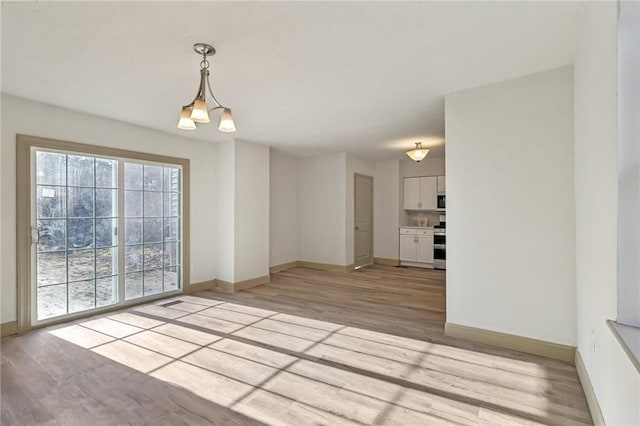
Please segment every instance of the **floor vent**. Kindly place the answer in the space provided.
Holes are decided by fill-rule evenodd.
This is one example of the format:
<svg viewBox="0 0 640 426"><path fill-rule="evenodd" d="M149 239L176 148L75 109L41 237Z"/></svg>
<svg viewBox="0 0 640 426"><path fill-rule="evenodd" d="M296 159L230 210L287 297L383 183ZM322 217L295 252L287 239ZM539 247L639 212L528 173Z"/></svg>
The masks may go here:
<svg viewBox="0 0 640 426"><path fill-rule="evenodd" d="M181 300L175 300L177 301L173 301L163 304L159 305L163 307L168 307L182 303L184 302Z"/></svg>

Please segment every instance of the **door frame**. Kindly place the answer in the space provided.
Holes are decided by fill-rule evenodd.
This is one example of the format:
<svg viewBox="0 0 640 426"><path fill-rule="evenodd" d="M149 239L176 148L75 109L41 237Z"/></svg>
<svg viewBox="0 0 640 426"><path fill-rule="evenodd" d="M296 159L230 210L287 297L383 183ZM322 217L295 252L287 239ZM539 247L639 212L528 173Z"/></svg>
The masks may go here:
<svg viewBox="0 0 640 426"><path fill-rule="evenodd" d="M17 322L18 334L37 327L46 326L120 309L154 300L191 292L190 273L190 208L190 159L173 157L94 145L16 134L16 167L17 189L16 210L17 214L16 241L17 295ZM163 293L135 300L128 303L120 303L75 314L70 314L60 318L32 324L33 311L32 288L32 240L31 223L32 175L33 162L31 152L33 148L39 148L66 151L98 156L112 157L177 165L182 167L182 253L183 257L182 274L182 288L178 292Z"/></svg>
<svg viewBox="0 0 640 426"><path fill-rule="evenodd" d="M353 232L354 238L353 251L354 257L353 259L354 269L358 269L370 265L374 263L374 255L373 257L374 249L373 245L374 239L374 192L373 190L374 180L373 176L358 173L354 173L353 184L354 182L354 202L353 207L354 227ZM357 262L357 232L355 224L356 224L356 210L357 196L356 198L357 186L356 181L358 177L369 179L371 183L372 190L370 208L371 216L370 239L370 254L369 252L370 263L364 264L366 265L355 266Z"/></svg>

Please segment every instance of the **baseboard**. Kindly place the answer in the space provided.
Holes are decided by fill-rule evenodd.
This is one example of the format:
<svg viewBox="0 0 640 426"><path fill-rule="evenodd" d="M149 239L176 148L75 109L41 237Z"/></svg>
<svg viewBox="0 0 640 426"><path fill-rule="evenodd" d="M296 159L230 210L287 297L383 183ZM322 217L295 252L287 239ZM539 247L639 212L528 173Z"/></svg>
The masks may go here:
<svg viewBox="0 0 640 426"><path fill-rule="evenodd" d="M354 269L354 264L347 265L343 265L320 263L316 262L304 261L299 261L297 266L305 268L318 270L329 271L348 272Z"/></svg>
<svg viewBox="0 0 640 426"><path fill-rule="evenodd" d="M551 358L573 363L575 358L575 347L509 334L471 327L447 322L445 325L445 336L454 337L499 347Z"/></svg>
<svg viewBox="0 0 640 426"><path fill-rule="evenodd" d="M592 418L593 422L595 426L603 426L606 424L591 381L582 358L578 349L575 350L575 365L587 402Z"/></svg>
<svg viewBox="0 0 640 426"><path fill-rule="evenodd" d="M299 266L299 261L292 261L285 263L281 264L272 266L269 269L269 273L271 274L279 272L285 270L294 268Z"/></svg>
<svg viewBox="0 0 640 426"><path fill-rule="evenodd" d="M374 264L386 265L391 266L397 266L400 264L399 259L384 258L374 257Z"/></svg>
<svg viewBox="0 0 640 426"><path fill-rule="evenodd" d="M238 291L244 290L268 283L270 282L270 278L269 274L264 276L250 279L236 282L232 283L232 282L216 279L215 282L215 288L220 291L227 293L234 293Z"/></svg>
<svg viewBox="0 0 640 426"><path fill-rule="evenodd" d="M7 322L0 324L0 336L3 337L15 334L18 332L17 321L10 321L12 322Z"/></svg>
<svg viewBox="0 0 640 426"><path fill-rule="evenodd" d="M201 283L196 283L188 285L185 289L185 294L190 294L196 292L208 290L211 290L215 288L215 280L208 280L210 281L199 282Z"/></svg>

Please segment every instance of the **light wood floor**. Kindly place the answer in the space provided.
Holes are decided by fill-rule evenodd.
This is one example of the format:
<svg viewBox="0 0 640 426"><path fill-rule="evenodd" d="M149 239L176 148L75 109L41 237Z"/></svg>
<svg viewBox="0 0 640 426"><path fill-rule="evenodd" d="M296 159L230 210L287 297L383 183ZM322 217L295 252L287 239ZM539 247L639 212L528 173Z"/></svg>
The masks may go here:
<svg viewBox="0 0 640 426"><path fill-rule="evenodd" d="M296 268L273 275L271 284L232 295L204 292L114 313L47 328L2 340L2 425L202 425L328 425L367 424L410 425L453 424L592 424L574 366L557 361L443 337L445 301L445 272L376 266L346 274Z"/></svg>

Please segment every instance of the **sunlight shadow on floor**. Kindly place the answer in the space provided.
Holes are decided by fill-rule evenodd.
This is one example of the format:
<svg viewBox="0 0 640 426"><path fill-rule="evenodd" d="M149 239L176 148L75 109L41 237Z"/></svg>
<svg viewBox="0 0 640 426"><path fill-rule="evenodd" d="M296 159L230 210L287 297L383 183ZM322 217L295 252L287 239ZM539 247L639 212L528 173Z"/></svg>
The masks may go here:
<svg viewBox="0 0 640 426"><path fill-rule="evenodd" d="M237 304L192 296L179 296L169 301L141 306L128 311L82 321L48 331L53 335L160 380L182 387L208 400L268 424L401 424L406 425L450 423L475 424L479 422L534 423L554 423L556 413L574 416L576 421L588 423L577 410L556 403L546 381L547 373L543 367L531 362L519 361L436 344ZM494 379L497 369L500 373L499 383Z"/></svg>

